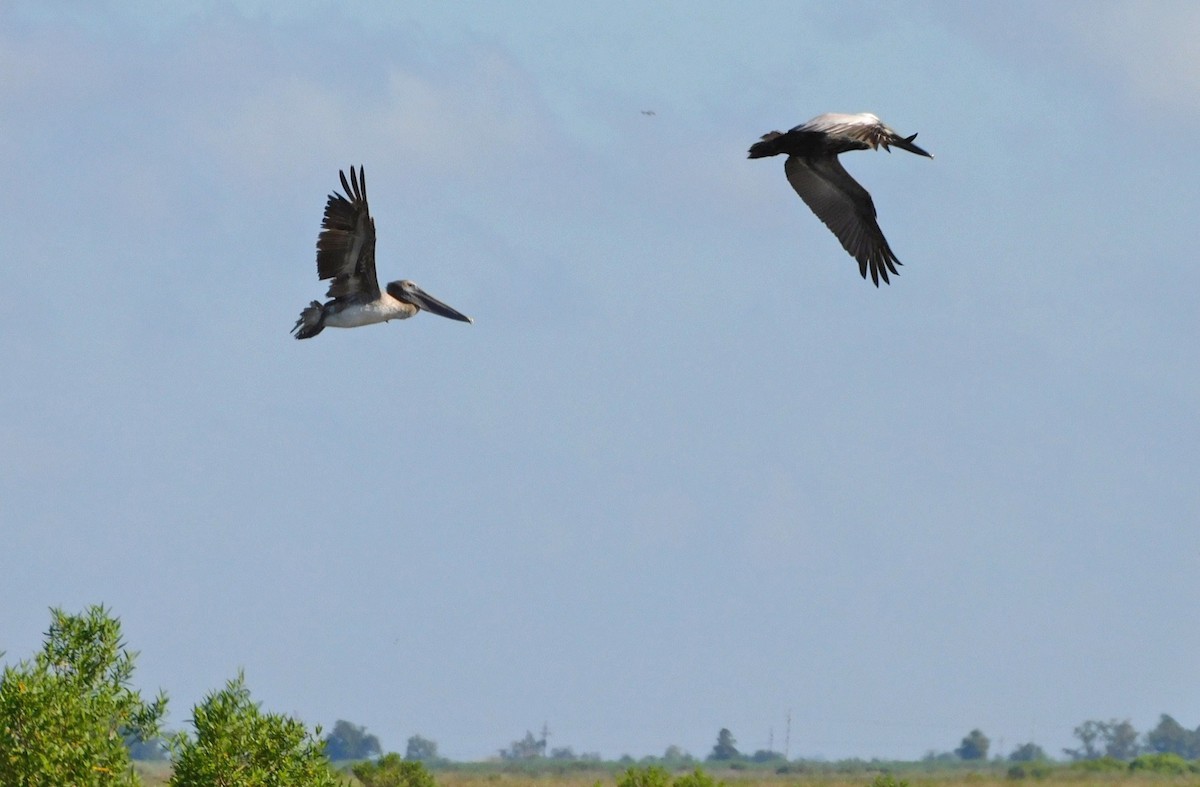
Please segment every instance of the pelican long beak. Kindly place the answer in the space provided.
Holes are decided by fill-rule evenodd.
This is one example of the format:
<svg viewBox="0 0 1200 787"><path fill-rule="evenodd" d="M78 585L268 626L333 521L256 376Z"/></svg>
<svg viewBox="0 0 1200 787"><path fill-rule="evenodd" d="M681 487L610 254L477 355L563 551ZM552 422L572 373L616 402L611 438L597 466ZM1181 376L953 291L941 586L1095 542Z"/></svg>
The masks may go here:
<svg viewBox="0 0 1200 787"><path fill-rule="evenodd" d="M469 323L473 323L473 319L463 314L433 297L416 286L412 286L406 293L410 302L422 309L436 315L451 319Z"/></svg>
<svg viewBox="0 0 1200 787"><path fill-rule="evenodd" d="M890 142L897 147L922 156L928 157L932 159L934 156L920 147L914 144L913 141L917 135L917 133L905 138L898 138Z"/></svg>

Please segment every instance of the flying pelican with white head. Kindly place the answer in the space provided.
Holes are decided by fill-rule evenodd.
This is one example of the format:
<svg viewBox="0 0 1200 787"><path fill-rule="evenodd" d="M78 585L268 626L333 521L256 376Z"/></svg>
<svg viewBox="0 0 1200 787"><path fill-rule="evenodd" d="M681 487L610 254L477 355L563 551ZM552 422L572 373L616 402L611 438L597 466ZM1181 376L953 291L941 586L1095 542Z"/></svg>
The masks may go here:
<svg viewBox="0 0 1200 787"><path fill-rule="evenodd" d="M412 317L422 310L447 318L472 323L472 319L429 295L410 280L388 282L385 291L380 291L375 266L375 226L368 207L364 172L360 165L357 174L352 166L349 181L343 171L338 171L345 196L336 192L329 195L317 244L317 267L319 280L333 279L325 297L332 299L323 304L315 300L303 310L292 331L298 340L314 337L327 327L350 328Z"/></svg>
<svg viewBox="0 0 1200 787"><path fill-rule="evenodd" d="M913 143L916 135L902 137L871 113L849 114L826 113L818 116L784 133L773 131L765 135L749 149L749 159L786 154L785 174L792 187L815 214L835 235L848 253L858 261L861 274L865 280L868 270L877 288L880 279L889 284L888 273L899 275L895 265L902 265L890 248L876 220L876 211L870 194L845 171L837 156L847 151L883 148L890 153L890 145L933 159L933 155Z"/></svg>

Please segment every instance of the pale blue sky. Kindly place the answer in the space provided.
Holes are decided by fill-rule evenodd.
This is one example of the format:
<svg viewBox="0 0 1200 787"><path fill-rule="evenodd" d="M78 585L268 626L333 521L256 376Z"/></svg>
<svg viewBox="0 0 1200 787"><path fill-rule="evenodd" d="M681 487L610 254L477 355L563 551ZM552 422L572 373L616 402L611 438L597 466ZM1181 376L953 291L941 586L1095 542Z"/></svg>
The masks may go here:
<svg viewBox="0 0 1200 787"><path fill-rule="evenodd" d="M603 3L177 3L14 2L0 6L0 238L6 261L0 358L1 647L12 661L35 652L52 606L111 605L140 656L137 683L171 694L173 725L240 668L263 706L328 726L341 717L366 726L394 750L418 732L456 759L482 758L547 721L552 744L614 756L658 754L674 743L702 757L725 725L747 752L781 742L790 708L792 756L920 757L980 726L1002 752L1030 739L1056 753L1086 718L1129 718L1144 731L1165 711L1190 727L1200 723L1199 631L1189 607L1200 592L1200 363L1195 252L1200 166L1189 131L1200 121L1200 10L1192 3ZM883 228L904 266L892 285L876 291L784 181L781 160L745 160L757 136L828 111L873 111L937 156L854 152L843 163L874 195ZM315 277L313 242L339 167L367 166L381 279L410 278L477 321L471 326L431 317L295 341L287 334L301 307L325 291Z"/></svg>

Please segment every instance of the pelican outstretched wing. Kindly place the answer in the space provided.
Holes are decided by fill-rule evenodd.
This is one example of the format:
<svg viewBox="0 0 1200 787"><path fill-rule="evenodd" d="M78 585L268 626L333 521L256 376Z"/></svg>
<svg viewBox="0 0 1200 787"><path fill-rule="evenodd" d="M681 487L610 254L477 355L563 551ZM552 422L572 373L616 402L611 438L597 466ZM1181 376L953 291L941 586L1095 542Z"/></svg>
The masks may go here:
<svg viewBox="0 0 1200 787"><path fill-rule="evenodd" d="M365 173L360 165L358 172L351 166L349 182L344 172L338 171L345 196L336 192L329 195L317 244L317 264L319 280L332 279L326 297L334 299L362 297L369 301L378 298L380 293L375 266L375 227L369 212L365 182Z"/></svg>
<svg viewBox="0 0 1200 787"><path fill-rule="evenodd" d="M813 158L790 155L785 162L785 172L789 182L797 193L822 222L833 232L847 252L858 261L861 275L865 278L869 269L873 283L878 287L880 278L889 284L888 273L899 274L894 266L901 264L890 248L876 220L876 211L870 194L847 173L835 156Z"/></svg>

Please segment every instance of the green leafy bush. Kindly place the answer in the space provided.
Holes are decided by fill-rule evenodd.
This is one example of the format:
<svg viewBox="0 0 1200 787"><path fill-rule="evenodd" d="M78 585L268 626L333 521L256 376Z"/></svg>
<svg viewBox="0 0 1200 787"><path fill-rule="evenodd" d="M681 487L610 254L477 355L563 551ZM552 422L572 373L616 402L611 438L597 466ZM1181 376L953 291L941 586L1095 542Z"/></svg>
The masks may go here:
<svg viewBox="0 0 1200 787"><path fill-rule="evenodd" d="M1026 778L1043 779L1050 775L1052 768L1047 762L1024 762L1010 767L1007 772L1008 779L1022 779Z"/></svg>
<svg viewBox="0 0 1200 787"><path fill-rule="evenodd" d="M302 722L283 715L262 713L257 704L252 702L242 674L229 682L225 689L211 694L193 710L194 738L180 732L172 740L175 764L173 775L169 783L173 787L211 787L215 785L235 785L239 787L330 787L340 784L318 739L319 728L311 734Z"/></svg>
<svg viewBox="0 0 1200 787"><path fill-rule="evenodd" d="M630 767L617 777L617 787L667 787L670 782L670 775L664 768L654 765L644 767Z"/></svg>
<svg viewBox="0 0 1200 787"><path fill-rule="evenodd" d="M136 654L126 649L122 641L120 623L102 606L91 606L82 615L69 615L55 608L42 652L31 661L4 668L0 683L0 785L77 785L81 787L141 784L134 771L124 737L129 733L146 740L155 737L168 700L161 693L152 703L145 703L138 692L129 688Z"/></svg>
<svg viewBox="0 0 1200 787"><path fill-rule="evenodd" d="M354 766L352 771L365 787L437 787L434 778L422 762L402 759L398 753L392 752L374 762L364 762Z"/></svg>
<svg viewBox="0 0 1200 787"><path fill-rule="evenodd" d="M1124 761L1111 757L1106 756L1097 758L1076 761L1071 764L1071 769L1089 772L1118 772L1127 770L1128 766Z"/></svg>
<svg viewBox="0 0 1200 787"><path fill-rule="evenodd" d="M697 767L692 773L676 777L671 787L725 787L725 783L716 781L708 773Z"/></svg>
<svg viewBox="0 0 1200 787"><path fill-rule="evenodd" d="M1142 754L1131 761L1128 767L1132 771L1140 771L1168 775L1181 775L1200 771L1200 767L1193 763L1189 762L1177 754L1171 753Z"/></svg>
<svg viewBox="0 0 1200 787"><path fill-rule="evenodd" d="M897 780L891 773L883 773L876 776L869 787L909 787L909 783L904 780Z"/></svg>

